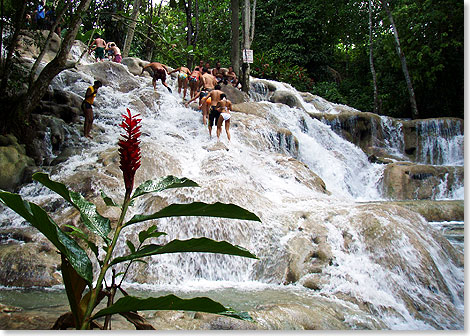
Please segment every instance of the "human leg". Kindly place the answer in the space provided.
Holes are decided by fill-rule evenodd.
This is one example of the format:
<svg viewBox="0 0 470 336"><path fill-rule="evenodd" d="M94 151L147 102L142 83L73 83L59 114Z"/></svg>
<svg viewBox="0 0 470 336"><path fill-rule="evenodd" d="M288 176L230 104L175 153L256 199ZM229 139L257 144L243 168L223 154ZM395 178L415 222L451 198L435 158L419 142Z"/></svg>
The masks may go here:
<svg viewBox="0 0 470 336"><path fill-rule="evenodd" d="M229 128L230 128L230 119L226 120L225 121L225 128L228 140L230 141L231 139Z"/></svg>
<svg viewBox="0 0 470 336"><path fill-rule="evenodd" d="M91 107L90 108L86 108L86 107L83 109L85 118L84 127L84 135L85 137L92 138L92 136L90 135L91 129L92 131L93 117L93 111Z"/></svg>
<svg viewBox="0 0 470 336"><path fill-rule="evenodd" d="M220 140L220 136L222 128L222 124L224 120L225 119L221 116L219 116L217 122L217 132L216 132L218 140Z"/></svg>

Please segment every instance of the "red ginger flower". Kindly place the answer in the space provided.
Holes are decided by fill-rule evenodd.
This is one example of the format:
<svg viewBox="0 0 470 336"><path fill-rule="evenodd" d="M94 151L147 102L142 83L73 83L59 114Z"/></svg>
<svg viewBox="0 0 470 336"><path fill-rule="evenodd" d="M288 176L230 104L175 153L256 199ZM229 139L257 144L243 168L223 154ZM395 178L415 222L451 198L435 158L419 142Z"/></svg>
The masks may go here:
<svg viewBox="0 0 470 336"><path fill-rule="evenodd" d="M141 119L136 119L140 114L133 116L128 108L127 110L128 115L122 115L124 119L120 126L125 130L127 134L121 134L121 136L125 138L118 141L120 157L120 169L122 170L126 189L126 195L130 195L133 189L135 172L141 165L140 147L139 146L140 142L138 139L141 134L140 130L141 126L137 124L141 122Z"/></svg>

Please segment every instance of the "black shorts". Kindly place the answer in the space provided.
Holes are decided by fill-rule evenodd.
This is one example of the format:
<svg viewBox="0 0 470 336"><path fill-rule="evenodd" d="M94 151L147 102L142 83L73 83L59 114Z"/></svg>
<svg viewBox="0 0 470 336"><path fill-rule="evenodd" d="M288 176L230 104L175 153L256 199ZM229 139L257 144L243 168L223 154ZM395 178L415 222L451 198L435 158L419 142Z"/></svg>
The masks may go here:
<svg viewBox="0 0 470 336"><path fill-rule="evenodd" d="M216 108L215 106L212 106L209 115L209 125L212 126L216 125L217 123L217 121L220 115L220 113Z"/></svg>
<svg viewBox="0 0 470 336"><path fill-rule="evenodd" d="M88 101L83 101L82 104L82 109L92 109L92 105L87 102Z"/></svg>

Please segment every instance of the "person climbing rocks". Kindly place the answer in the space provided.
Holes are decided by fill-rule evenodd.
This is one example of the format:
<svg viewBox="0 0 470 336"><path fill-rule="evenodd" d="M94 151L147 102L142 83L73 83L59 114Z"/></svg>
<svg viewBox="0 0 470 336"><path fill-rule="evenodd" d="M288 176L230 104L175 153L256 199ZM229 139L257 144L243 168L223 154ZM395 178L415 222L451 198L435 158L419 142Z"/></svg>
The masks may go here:
<svg viewBox="0 0 470 336"><path fill-rule="evenodd" d="M111 42L107 48L108 51L112 51L112 61L116 62L117 63L121 63L122 59L120 48L118 48L114 42ZM108 56L109 58L109 54L108 52Z"/></svg>
<svg viewBox="0 0 470 336"><path fill-rule="evenodd" d="M184 66L181 66L176 69L168 73L171 74L175 72L179 72L178 75L178 93L181 94L181 90L183 87L183 99L185 99L187 91L188 85L188 78L191 74L191 72L188 68Z"/></svg>
<svg viewBox="0 0 470 336"><path fill-rule="evenodd" d="M223 94L223 90L222 92L220 84L216 84L214 88L214 90L210 91L208 95L202 99L203 103L210 99L211 101L211 105L209 115L209 121L208 125L209 135L211 139L211 136L212 126L216 125L219 117L220 113L217 108L217 105L221 99L221 95Z"/></svg>
<svg viewBox="0 0 470 336"><path fill-rule="evenodd" d="M102 82L98 80L94 82L93 86L88 87L85 94L85 98L81 104L81 108L83 112L85 117L84 126L84 136L91 139L93 138L90 133L92 129L93 121L94 118L92 106L93 104L99 88L102 87Z"/></svg>
<svg viewBox="0 0 470 336"><path fill-rule="evenodd" d="M201 74L200 69L202 69L203 68L196 67L194 71L190 74L189 80L190 94L191 99L192 99L196 96L199 89L201 85L200 82Z"/></svg>
<svg viewBox="0 0 470 336"><path fill-rule="evenodd" d="M222 123L225 123L225 130L229 141L231 140L230 131L229 132L230 126L230 122L232 105L231 101L226 98L226 94L224 93L220 96L221 100L218 103L216 107L218 110L220 114L217 121L217 130L216 134L217 134L218 141L220 140L220 136L222 129Z"/></svg>
<svg viewBox="0 0 470 336"><path fill-rule="evenodd" d="M105 56L106 43L104 39L103 39L98 35L92 43L89 48L89 53L95 51L95 54L96 62L104 60Z"/></svg>
<svg viewBox="0 0 470 336"><path fill-rule="evenodd" d="M209 108L211 100L209 99L208 99L203 102L202 99L207 96L209 92L208 93L207 89L202 88L191 100L184 104L187 108L188 107L190 103L199 98L199 102L198 109L202 111L203 117L203 124L205 125L207 124L207 120Z"/></svg>
<svg viewBox="0 0 470 336"><path fill-rule="evenodd" d="M147 69L151 69L152 71L152 79L153 77L152 83L155 91L156 89L156 82L159 78L160 79L163 85L167 88L170 93L172 93L172 91L169 87L165 81L166 81L166 77L167 73L169 73L168 67L158 62L153 62L143 67L141 74L143 74L144 70Z"/></svg>

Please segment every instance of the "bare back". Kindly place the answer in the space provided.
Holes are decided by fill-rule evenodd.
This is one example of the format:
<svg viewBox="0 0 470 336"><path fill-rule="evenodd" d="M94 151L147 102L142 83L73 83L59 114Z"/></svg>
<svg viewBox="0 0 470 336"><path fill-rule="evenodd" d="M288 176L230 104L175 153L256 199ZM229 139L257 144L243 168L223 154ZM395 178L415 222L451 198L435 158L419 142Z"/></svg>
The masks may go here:
<svg viewBox="0 0 470 336"><path fill-rule="evenodd" d="M215 77L212 75L208 73L206 73L202 75L202 79L203 85L204 87L211 90L214 89L215 85L217 85L217 81Z"/></svg>
<svg viewBox="0 0 470 336"><path fill-rule="evenodd" d="M217 106L217 105L221 100L220 96L221 96L222 93L223 95L223 91L219 90L212 90L209 94L210 99L211 97L211 106Z"/></svg>

